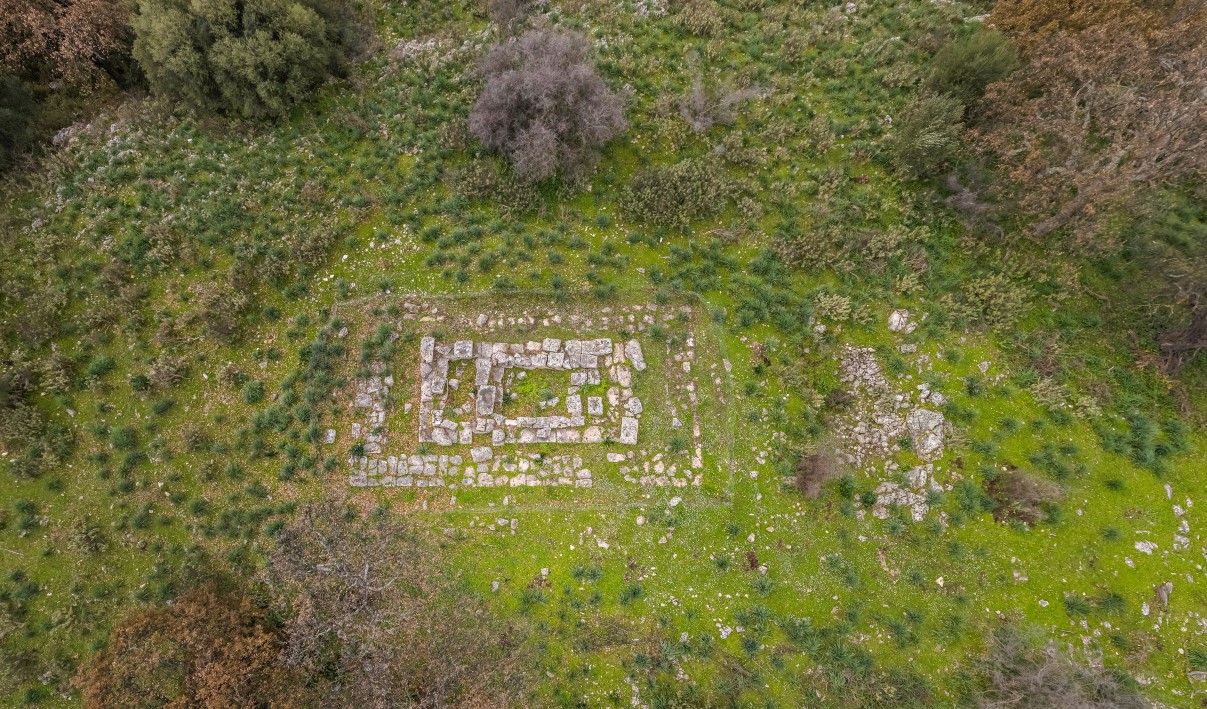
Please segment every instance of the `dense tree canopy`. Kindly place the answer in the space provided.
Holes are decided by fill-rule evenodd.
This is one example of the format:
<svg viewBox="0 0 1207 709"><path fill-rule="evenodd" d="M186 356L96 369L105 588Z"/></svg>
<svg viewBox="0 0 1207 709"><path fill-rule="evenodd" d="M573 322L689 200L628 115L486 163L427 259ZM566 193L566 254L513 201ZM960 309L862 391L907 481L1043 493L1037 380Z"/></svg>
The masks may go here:
<svg viewBox="0 0 1207 709"><path fill-rule="evenodd" d="M214 110L253 119L277 117L308 96L328 77L340 69L350 42L349 5L325 0L140 0L134 23L135 35L134 54L155 91L178 99L200 110Z"/></svg>
<svg viewBox="0 0 1207 709"><path fill-rule="evenodd" d="M0 0L0 72L42 78L51 81L79 81L95 75L104 60L128 45L130 10L121 0Z"/></svg>
<svg viewBox="0 0 1207 709"><path fill-rule="evenodd" d="M1094 214L1141 189L1187 176L1203 176L1207 166L1207 7L1184 3L1164 8L1137 8L1132 15L1124 3L1073 3L1061 14L1048 3L1014 2L997 5L993 18L1012 31L1023 52L1023 65L1009 80L990 86L984 108L986 118L973 133L982 150L999 158L1017 187L1019 204L1040 219L1031 230L1038 237L1075 222L1085 235L1093 231Z"/></svg>

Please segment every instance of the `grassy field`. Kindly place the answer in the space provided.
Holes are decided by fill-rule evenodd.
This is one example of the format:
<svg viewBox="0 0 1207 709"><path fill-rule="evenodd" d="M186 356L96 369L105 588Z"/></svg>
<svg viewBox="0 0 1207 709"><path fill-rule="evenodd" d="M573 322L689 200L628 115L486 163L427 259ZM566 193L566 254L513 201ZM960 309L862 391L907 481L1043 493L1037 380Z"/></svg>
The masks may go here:
<svg viewBox="0 0 1207 709"><path fill-rule="evenodd" d="M1 704L75 705L69 679L129 608L173 599L201 559L253 580L275 532L300 504L333 489L442 533L465 583L501 613L529 619L540 681L534 705L673 705L674 699L740 706L848 705L852 685L865 705L907 706L917 684L933 686L932 706L966 703L970 664L992 630L1008 622L1035 626L1083 659L1128 671L1155 702L1188 707L1205 695L1186 653L1207 646L1202 531L1204 363L1196 364L1180 388L1137 363L1120 324L1104 318L1062 255L1004 235L997 242L974 238L927 185L906 182L882 167L883 139L916 81L928 45L969 29L982 7L959 3L859 3L858 9L728 0L698 26L685 26L682 11L645 17L630 1L550 5L546 19L587 33L609 84L629 90L630 133L606 150L588 185L515 186L500 178L485 198L466 176L503 166L466 137L465 118L478 89L470 68L497 33L467 2L390 4L381 14L378 52L280 125L224 124L135 100L78 128L42 171L2 185L5 254L7 360L37 359L62 377L36 400L61 435L38 459L7 449L0 531L0 639L11 662L0 673ZM466 331L396 317L407 298L446 303L452 312L530 307L589 314L630 304L692 305L691 318L642 335L651 375L634 386L646 403L642 445L678 449L657 385L674 363L650 343L694 337L706 464L703 485L685 490L628 484L601 462L592 488L350 489L346 401L358 372L383 344L379 324L401 336L388 364L404 390L414 385L417 337ZM923 522L894 507L885 520L864 514L878 484L901 477L853 468L810 500L792 485L796 462L843 416L840 356L845 345L871 347L889 382L907 391L924 381L948 400L941 410L952 425ZM713 160L732 197L684 227L659 227L624 217L625 184L643 168L689 159ZM676 100L697 74L764 87L733 124L695 135L678 116ZM981 485L1013 466L1055 482L1063 493L1037 524L995 522ZM886 318L898 307L929 316L908 336L888 331ZM532 326L499 341L574 337L574 328ZM414 447L414 418L391 418L398 441ZM905 471L923 461L906 446L888 456ZM331 367L314 368L316 342L329 349ZM1155 587L1173 582L1167 606L1155 600ZM328 426L340 432L333 447L316 440ZM784 265L785 243L806 254Z"/></svg>

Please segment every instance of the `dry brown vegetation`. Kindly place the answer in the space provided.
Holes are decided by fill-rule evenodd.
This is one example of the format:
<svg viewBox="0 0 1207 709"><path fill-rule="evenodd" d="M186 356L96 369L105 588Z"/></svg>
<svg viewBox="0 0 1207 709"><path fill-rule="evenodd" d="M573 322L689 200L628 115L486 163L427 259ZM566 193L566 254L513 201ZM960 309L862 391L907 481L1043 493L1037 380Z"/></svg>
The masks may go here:
<svg viewBox="0 0 1207 709"><path fill-rule="evenodd" d="M594 163L596 151L627 128L621 97L608 88L589 57L589 44L581 34L559 30L531 30L512 42L496 45L490 51L480 67L486 83L470 114L469 128L486 148L500 151L509 157L517 173L530 179L542 180L559 173L572 178L582 176Z"/></svg>
<svg viewBox="0 0 1207 709"><path fill-rule="evenodd" d="M365 517L345 504L328 500L302 508L293 522L282 531L269 563L266 580L286 618L284 660L292 670L315 679L316 692L324 706L390 707L517 706L523 703L526 682L520 629L496 622L478 601L467 593L430 540L390 514Z"/></svg>
<svg viewBox="0 0 1207 709"><path fill-rule="evenodd" d="M1019 630L1008 627L995 632L991 638L989 652L981 661L979 669L987 685L977 696L976 706L982 709L1139 709L1149 706L1129 682L1109 670L1082 664L1050 642L1039 645Z"/></svg>
<svg viewBox="0 0 1207 709"><path fill-rule="evenodd" d="M1062 494L1058 485L1049 481L1029 474L1017 469L1012 469L997 476L987 484L987 492L996 504L993 514L998 521L1017 519L1029 524L1035 524L1043 517L1043 505L1059 500Z"/></svg>

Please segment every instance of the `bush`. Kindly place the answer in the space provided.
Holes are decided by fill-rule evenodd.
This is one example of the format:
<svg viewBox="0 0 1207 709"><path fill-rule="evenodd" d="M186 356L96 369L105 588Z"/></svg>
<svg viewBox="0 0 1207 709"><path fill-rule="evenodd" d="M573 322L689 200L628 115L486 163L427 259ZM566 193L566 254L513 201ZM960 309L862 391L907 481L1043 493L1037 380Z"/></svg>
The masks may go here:
<svg viewBox="0 0 1207 709"><path fill-rule="evenodd" d="M909 176L926 178L938 174L956 154L960 146L961 120L965 109L958 99L938 94L924 93L915 96L896 118L890 146L890 157L896 169Z"/></svg>
<svg viewBox="0 0 1207 709"><path fill-rule="evenodd" d="M316 87L342 67L351 43L351 4L327 0L212 0L203 3L184 0L140 0L133 24L136 38L133 52L153 90L202 110L210 110L256 119L280 116L308 96Z"/></svg>
<svg viewBox="0 0 1207 709"><path fill-rule="evenodd" d="M690 2L684 3L676 18L678 23L689 32L697 36L710 37L718 35L723 28L724 22L719 5L712 0L691 0Z"/></svg>
<svg viewBox="0 0 1207 709"><path fill-rule="evenodd" d="M265 388L263 382L257 381L250 381L243 387L242 394L243 401L247 404L252 405L259 403L264 399L265 393Z"/></svg>
<svg viewBox="0 0 1207 709"><path fill-rule="evenodd" d="M501 26L506 27L519 20L530 10L533 3L529 0L487 0L487 13L491 21Z"/></svg>
<svg viewBox="0 0 1207 709"><path fill-rule="evenodd" d="M732 196L734 191L713 159L687 159L674 165L647 168L635 174L621 196L621 209L627 218L669 227L685 226L692 220L711 215L719 211Z"/></svg>
<svg viewBox="0 0 1207 709"><path fill-rule="evenodd" d="M839 476L841 472L842 467L836 453L831 445L821 444L817 449L801 458L796 465L795 485L800 492L810 499L816 499L824 483Z"/></svg>
<svg viewBox="0 0 1207 709"><path fill-rule="evenodd" d="M34 119L36 107L32 97L23 84L16 76L0 76L0 170L8 166L16 153L29 144L34 134Z"/></svg>
<svg viewBox="0 0 1207 709"><path fill-rule="evenodd" d="M743 101L763 97L763 92L755 87L735 88L727 81L716 85L706 86L701 77L697 76L693 82L692 88L680 99L679 107L681 116L696 133L705 133L716 123L730 125L735 121L738 107Z"/></svg>
<svg viewBox="0 0 1207 709"><path fill-rule="evenodd" d="M1014 628L1008 627L996 631L991 638L989 653L979 660L977 669L982 685L974 705L987 709L991 707L1052 707L1118 709L1138 709L1149 705L1136 689L1135 682L1121 673L1105 668L1097 668L1077 662L1069 653L1062 652L1051 642L1041 645Z"/></svg>
<svg viewBox="0 0 1207 709"><path fill-rule="evenodd" d="M995 31L981 31L952 42L935 55L931 63L931 72L926 82L926 86L938 93L949 95L969 107L982 97L988 84L1001 80L1018 66L1018 57L1005 35Z"/></svg>
<svg viewBox="0 0 1207 709"><path fill-rule="evenodd" d="M281 639L265 614L247 596L223 592L212 583L180 597L173 605L134 612L113 630L107 647L81 668L75 684L82 690L84 706L118 707L179 705L218 706L278 706L278 700L287 693L298 699L303 681L292 668L287 667L280 656Z"/></svg>
<svg viewBox="0 0 1207 709"><path fill-rule="evenodd" d="M489 149L501 151L510 158L517 173L529 179L543 180L559 172L571 178L581 177L593 164L597 150L626 129L621 97L609 90L590 59L588 42L582 35L566 31L530 30L517 40L494 46L481 66L486 85L470 113L469 130Z"/></svg>
<svg viewBox="0 0 1207 709"><path fill-rule="evenodd" d="M1034 524L1043 518L1046 506L1060 499L1062 495L1059 487L1051 482L1015 469L1001 473L988 483L988 493L995 503L994 516L998 521L1018 520L1030 524Z"/></svg>

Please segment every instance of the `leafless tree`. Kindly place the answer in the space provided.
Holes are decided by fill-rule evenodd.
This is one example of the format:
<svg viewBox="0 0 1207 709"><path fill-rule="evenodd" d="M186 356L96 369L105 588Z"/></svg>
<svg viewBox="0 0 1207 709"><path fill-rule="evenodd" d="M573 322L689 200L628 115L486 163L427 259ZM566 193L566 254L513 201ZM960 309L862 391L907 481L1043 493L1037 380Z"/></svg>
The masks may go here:
<svg viewBox="0 0 1207 709"><path fill-rule="evenodd" d="M1018 186L1020 203L1041 217L1030 230L1038 238L1067 225L1092 226L1094 213L1142 188L1207 173L1207 9L1199 9L1151 18L1157 29L1131 17L1109 18L1085 27L1020 39L1026 48L1022 68L1007 80L991 86L985 98L985 121L972 132L980 147L1000 157Z"/></svg>
<svg viewBox="0 0 1207 709"><path fill-rule="evenodd" d="M1037 646L1036 641L1015 628L1006 627L991 635L989 652L978 664L988 687L978 696L977 705L980 709L1142 709L1149 705L1138 693L1109 671L1080 663L1050 642Z"/></svg>
<svg viewBox="0 0 1207 709"><path fill-rule="evenodd" d="M696 133L704 133L717 123L728 125L735 121L738 107L745 101L763 97L763 91L756 87L735 88L728 79L714 86L706 86L702 76L697 75L690 90L680 100L679 107L681 116Z"/></svg>
<svg viewBox="0 0 1207 709"><path fill-rule="evenodd" d="M516 706L523 704L523 665L516 631L495 623L475 599L464 591L433 543L397 517L387 514L365 519L353 508L329 499L306 506L280 534L266 573L268 584L289 618L284 656L287 664L322 680L331 706L382 707Z"/></svg>
<svg viewBox="0 0 1207 709"><path fill-rule="evenodd" d="M508 154L517 173L530 179L543 180L559 172L571 178L579 177L591 167L598 149L627 129L622 99L608 88L590 58L588 42L581 34L558 30L529 30L518 38L492 47L480 68L486 84L472 110L469 122L471 132L488 148Z"/></svg>

